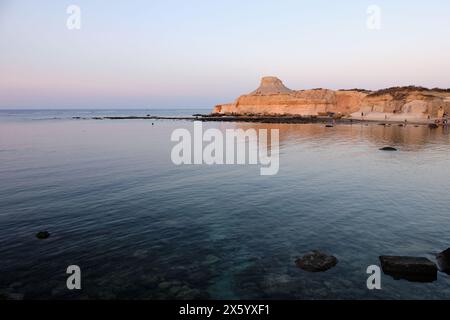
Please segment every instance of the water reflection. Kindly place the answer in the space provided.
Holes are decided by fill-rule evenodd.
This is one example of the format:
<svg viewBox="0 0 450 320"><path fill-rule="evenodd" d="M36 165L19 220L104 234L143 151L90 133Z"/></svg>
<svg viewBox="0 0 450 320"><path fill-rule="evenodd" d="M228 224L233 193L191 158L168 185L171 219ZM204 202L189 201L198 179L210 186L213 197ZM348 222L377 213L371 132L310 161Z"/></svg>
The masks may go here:
<svg viewBox="0 0 450 320"><path fill-rule="evenodd" d="M448 127L441 127L437 129L431 129L426 126L416 126L412 125L402 126L395 125L385 126L374 124L369 124L337 125L333 128L326 128L325 125L311 124L251 124L235 123L234 128L245 130L251 128L258 130L263 129L280 129L280 147L301 143L329 145L342 143L349 144L363 144L370 145L374 147L395 146L401 146L403 151L417 151L425 149L429 146L444 145L448 145L450 140ZM222 125L222 130L230 127L227 125Z"/></svg>

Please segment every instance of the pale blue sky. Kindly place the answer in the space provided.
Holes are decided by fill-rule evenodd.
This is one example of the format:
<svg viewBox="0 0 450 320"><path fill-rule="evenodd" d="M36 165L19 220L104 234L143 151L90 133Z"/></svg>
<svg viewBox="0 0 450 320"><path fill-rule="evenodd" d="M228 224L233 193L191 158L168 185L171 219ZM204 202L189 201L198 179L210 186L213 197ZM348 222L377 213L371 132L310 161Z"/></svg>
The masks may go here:
<svg viewBox="0 0 450 320"><path fill-rule="evenodd" d="M380 1L350 0L337 1L327 0L245 0L201 0L131 0L127 1L89 0L62 1L58 0L0 0L0 108L113 108L210 107L217 103L231 102L239 95L256 89L261 76L269 75L278 76L292 89L324 87L335 89L356 87L374 89L392 86L413 84L431 87L450 87L450 2L446 0L413 1L399 0ZM67 5L75 4L81 7L82 30L70 32L66 27ZM368 5L378 5L382 10L382 29L378 31L369 30L366 26Z"/></svg>

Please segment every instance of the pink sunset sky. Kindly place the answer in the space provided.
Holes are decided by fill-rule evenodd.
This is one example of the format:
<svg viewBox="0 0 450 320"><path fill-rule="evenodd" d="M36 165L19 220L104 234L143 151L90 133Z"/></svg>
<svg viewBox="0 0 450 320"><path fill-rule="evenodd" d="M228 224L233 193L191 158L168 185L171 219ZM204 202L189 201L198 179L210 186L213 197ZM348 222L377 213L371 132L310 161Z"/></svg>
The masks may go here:
<svg viewBox="0 0 450 320"><path fill-rule="evenodd" d="M1 0L0 5L0 108L139 108L210 107L216 104L233 101L239 95L257 88L260 77L268 75L278 76L291 89L303 89L323 87L334 89L353 88L376 89L401 85L418 85L430 87L450 87L450 36L450 2L437 0L425 1L364 1L351 0L340 3L336 1L253 1L174 1L108 1L104 0L52 1ZM69 15L65 10L74 3L81 9L81 30L69 30L66 25ZM374 30L367 27L368 7L375 4L381 9L381 29Z"/></svg>

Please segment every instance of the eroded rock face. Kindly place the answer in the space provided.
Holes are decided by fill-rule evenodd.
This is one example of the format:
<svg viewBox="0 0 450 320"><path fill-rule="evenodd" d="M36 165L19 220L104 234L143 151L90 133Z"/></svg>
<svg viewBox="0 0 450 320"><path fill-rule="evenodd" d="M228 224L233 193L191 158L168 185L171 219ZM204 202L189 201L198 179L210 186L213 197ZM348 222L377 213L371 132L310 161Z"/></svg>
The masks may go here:
<svg viewBox="0 0 450 320"><path fill-rule="evenodd" d="M332 268L337 265L338 261L336 257L326 254L316 250L315 250L296 260L296 265L300 268L306 271L311 272L324 272Z"/></svg>
<svg viewBox="0 0 450 320"><path fill-rule="evenodd" d="M437 118L446 112L450 112L450 90L420 88L416 87L406 87L392 88L373 92L365 90L342 90L336 91L325 89L303 90L297 91L287 88L277 77L264 77L259 88L251 93L238 98L234 103L219 105L214 109L214 113L246 115L250 114L259 115L290 115L313 116L327 115L329 113L336 113L355 118L361 117L370 118L391 118L391 120L420 119Z"/></svg>
<svg viewBox="0 0 450 320"><path fill-rule="evenodd" d="M285 87L281 80L275 77L263 77L261 81L261 84L259 88L250 94L251 95L268 95L279 94L290 93L294 92L286 87Z"/></svg>

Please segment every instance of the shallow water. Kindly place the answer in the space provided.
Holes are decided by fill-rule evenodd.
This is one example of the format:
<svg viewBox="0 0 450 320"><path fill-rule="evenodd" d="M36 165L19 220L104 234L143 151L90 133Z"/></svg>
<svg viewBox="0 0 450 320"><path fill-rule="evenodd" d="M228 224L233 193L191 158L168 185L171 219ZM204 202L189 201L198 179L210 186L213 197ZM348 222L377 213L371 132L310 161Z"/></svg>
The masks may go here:
<svg viewBox="0 0 450 320"><path fill-rule="evenodd" d="M426 127L385 127L374 125L340 125L330 129L320 125L271 125L220 123L204 124L212 128L280 128L280 173L275 176L259 176L259 166L174 166L170 159L172 130L182 127L192 130L192 122L170 121L121 121L70 120L77 112L66 111L63 115L55 110L39 118L28 113L6 116L3 110L0 118L0 292L24 294L26 299L74 298L79 299L175 299L194 298L219 299L419 299L450 298L450 276L440 273L435 283L421 284L382 276L382 291L369 291L366 286L368 265L379 264L378 255L404 255L423 256L434 260L434 254L450 247L450 183L450 135L443 129L431 130ZM340 261L335 268L325 273L310 274L296 268L294 260L313 249L319 249L335 255ZM73 293L66 289L66 267L73 264L81 266L83 291ZM47 229L53 235L45 242L35 239L35 232ZM377 150L388 145L397 147L400 151L388 153Z"/></svg>

